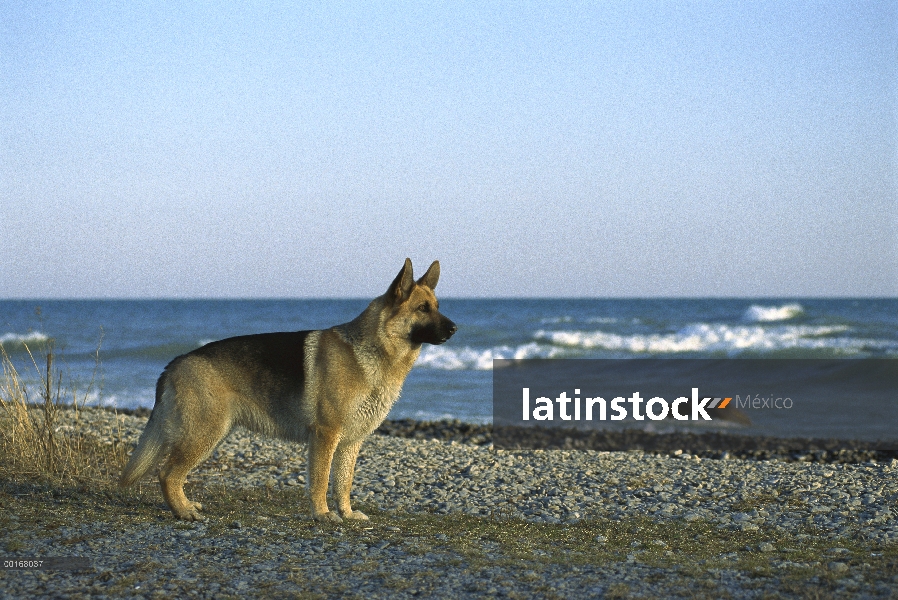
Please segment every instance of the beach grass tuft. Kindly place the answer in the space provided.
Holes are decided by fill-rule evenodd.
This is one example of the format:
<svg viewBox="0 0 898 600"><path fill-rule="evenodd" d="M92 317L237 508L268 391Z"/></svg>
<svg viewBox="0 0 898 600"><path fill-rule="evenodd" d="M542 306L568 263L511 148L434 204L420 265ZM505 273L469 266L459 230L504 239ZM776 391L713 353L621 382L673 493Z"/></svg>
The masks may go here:
<svg viewBox="0 0 898 600"><path fill-rule="evenodd" d="M0 343L0 364L3 368L0 383L0 450L5 458L5 466L25 475L47 477L53 480L76 480L106 477L120 470L126 458L126 448L119 435L113 435L112 439L101 440L81 432L77 426L81 409L94 386L97 369L89 382L81 388L70 378L65 377L57 362L52 338L34 347L24 344L26 358L17 365ZM61 424L60 411L75 411L75 426ZM97 350L97 367L99 367L99 344Z"/></svg>

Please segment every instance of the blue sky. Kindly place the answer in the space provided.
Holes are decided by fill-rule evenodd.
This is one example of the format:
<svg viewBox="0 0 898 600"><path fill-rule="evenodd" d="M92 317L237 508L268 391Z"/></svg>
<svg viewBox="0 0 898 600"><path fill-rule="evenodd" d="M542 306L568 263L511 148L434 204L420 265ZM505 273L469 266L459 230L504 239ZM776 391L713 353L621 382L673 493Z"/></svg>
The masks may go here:
<svg viewBox="0 0 898 600"><path fill-rule="evenodd" d="M4 2L0 31L0 298L373 296L383 290L408 255L421 273L433 258L441 260L443 296L898 296L898 110L898 12L893 2L770 2L470 3L436 7L413 3L329 3L275 7L258 3L62 2Z"/></svg>

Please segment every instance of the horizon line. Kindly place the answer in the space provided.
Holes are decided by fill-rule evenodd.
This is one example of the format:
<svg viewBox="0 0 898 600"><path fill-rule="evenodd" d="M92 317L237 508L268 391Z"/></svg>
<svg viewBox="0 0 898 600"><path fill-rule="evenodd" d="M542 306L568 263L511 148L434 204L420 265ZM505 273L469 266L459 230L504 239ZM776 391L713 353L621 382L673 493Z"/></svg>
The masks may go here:
<svg viewBox="0 0 898 600"><path fill-rule="evenodd" d="M705 296L669 295L645 296L636 295L578 296L441 296L439 300L488 300L492 301L515 300L694 300L779 300L783 301L794 300L898 300L898 296L868 295L851 296L847 295L787 295L731 296L709 295ZM82 301L86 302L165 301L310 301L314 300L333 301L373 300L372 296L260 296L256 297L244 296L116 296L87 296L80 297L0 297L0 302L51 302Z"/></svg>

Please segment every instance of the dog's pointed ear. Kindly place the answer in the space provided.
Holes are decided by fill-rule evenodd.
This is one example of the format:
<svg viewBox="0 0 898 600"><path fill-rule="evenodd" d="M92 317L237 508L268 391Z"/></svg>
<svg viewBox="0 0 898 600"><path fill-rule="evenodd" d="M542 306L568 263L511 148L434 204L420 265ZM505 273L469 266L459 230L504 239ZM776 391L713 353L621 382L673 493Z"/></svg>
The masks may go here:
<svg viewBox="0 0 898 600"><path fill-rule="evenodd" d="M414 285L413 271L412 264L409 258L406 258L402 268L390 286L387 292L388 299L393 302L400 303L406 300L409 296Z"/></svg>
<svg viewBox="0 0 898 600"><path fill-rule="evenodd" d="M429 287L431 290L435 289L439 279L440 273L440 268L439 261L434 261L425 274L418 280L417 284Z"/></svg>

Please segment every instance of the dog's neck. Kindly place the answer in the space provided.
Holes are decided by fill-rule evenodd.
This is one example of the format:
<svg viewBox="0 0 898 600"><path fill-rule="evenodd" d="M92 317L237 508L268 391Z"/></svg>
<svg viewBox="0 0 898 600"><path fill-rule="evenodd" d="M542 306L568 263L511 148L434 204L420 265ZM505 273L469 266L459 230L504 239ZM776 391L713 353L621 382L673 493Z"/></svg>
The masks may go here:
<svg viewBox="0 0 898 600"><path fill-rule="evenodd" d="M350 322L334 327L337 332L358 351L366 352L370 357L383 363L381 359L384 355L396 357L387 365L381 365L385 369L390 371L403 370L403 376L409 372L420 353L421 343L414 343L406 336L400 336L390 335L385 321L383 306L387 301L384 295L373 300L361 314Z"/></svg>

